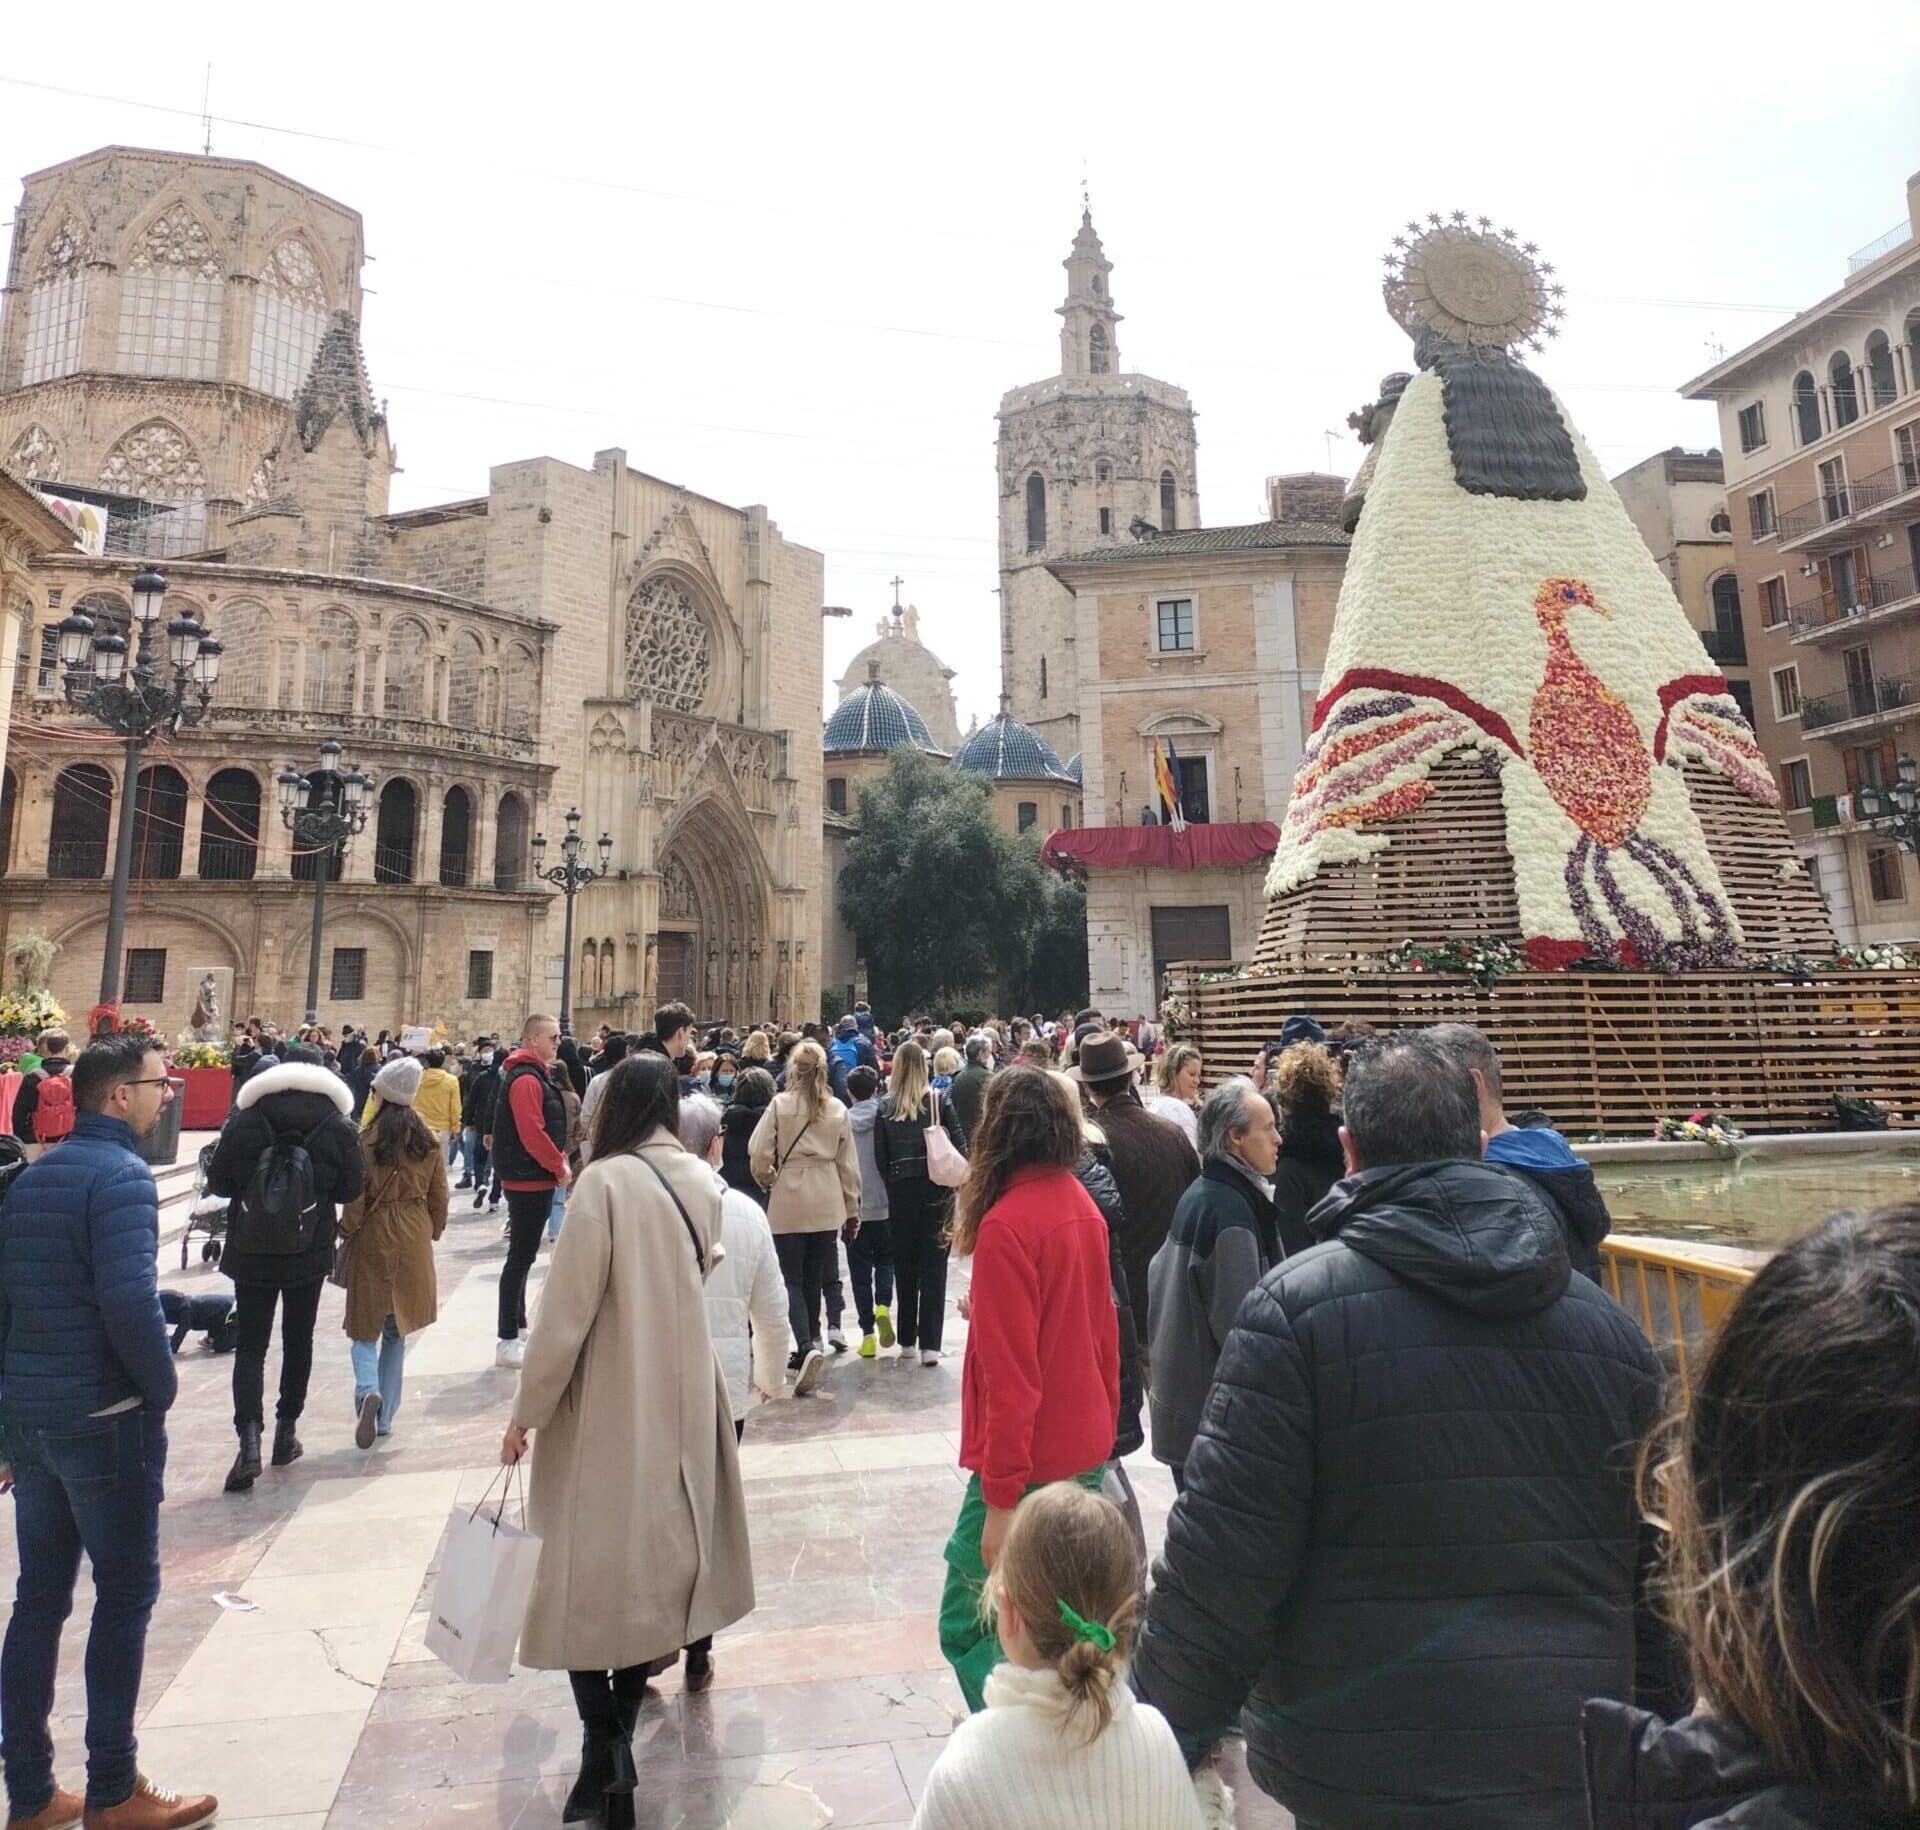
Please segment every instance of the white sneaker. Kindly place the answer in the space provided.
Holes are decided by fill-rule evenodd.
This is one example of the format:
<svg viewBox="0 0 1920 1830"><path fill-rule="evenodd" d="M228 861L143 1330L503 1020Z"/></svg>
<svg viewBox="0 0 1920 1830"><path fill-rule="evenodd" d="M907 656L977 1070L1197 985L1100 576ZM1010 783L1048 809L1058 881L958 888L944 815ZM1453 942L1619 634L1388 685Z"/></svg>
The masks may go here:
<svg viewBox="0 0 1920 1830"><path fill-rule="evenodd" d="M827 1331L827 1344L837 1356L849 1352L849 1344L843 1329L835 1327Z"/></svg>
<svg viewBox="0 0 1920 1830"><path fill-rule="evenodd" d="M920 1351L920 1361L923 1367L937 1366L943 1359L943 1350L927 1348Z"/></svg>
<svg viewBox="0 0 1920 1830"><path fill-rule="evenodd" d="M502 1340L497 1343L495 1366L502 1369L518 1369L524 1364L525 1346L524 1339L517 1338L512 1340Z"/></svg>
<svg viewBox="0 0 1920 1830"><path fill-rule="evenodd" d="M809 1348L795 1376L793 1391L795 1397L806 1395L816 1385L825 1358L818 1348Z"/></svg>

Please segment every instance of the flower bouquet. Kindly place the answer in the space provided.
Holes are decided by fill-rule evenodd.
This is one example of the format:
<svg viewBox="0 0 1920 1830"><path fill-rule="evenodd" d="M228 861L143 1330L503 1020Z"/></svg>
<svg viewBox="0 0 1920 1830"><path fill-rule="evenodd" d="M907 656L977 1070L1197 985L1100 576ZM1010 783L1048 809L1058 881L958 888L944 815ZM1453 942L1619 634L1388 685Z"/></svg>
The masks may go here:
<svg viewBox="0 0 1920 1830"><path fill-rule="evenodd" d="M34 990L16 990L0 993L0 1038L24 1038L31 1042L42 1030L66 1023L66 1013L47 988Z"/></svg>
<svg viewBox="0 0 1920 1830"><path fill-rule="evenodd" d="M1745 1134L1729 1121L1706 1109L1700 1109L1683 1118L1664 1116L1656 1121L1653 1134L1658 1140L1705 1143L1717 1149L1730 1150Z"/></svg>

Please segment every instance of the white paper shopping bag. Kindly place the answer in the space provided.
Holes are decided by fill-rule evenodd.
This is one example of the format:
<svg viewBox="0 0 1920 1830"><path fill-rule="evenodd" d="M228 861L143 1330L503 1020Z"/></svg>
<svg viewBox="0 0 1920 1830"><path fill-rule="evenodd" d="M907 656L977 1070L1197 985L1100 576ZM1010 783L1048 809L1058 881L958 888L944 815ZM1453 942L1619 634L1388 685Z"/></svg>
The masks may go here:
<svg viewBox="0 0 1920 1830"><path fill-rule="evenodd" d="M535 1577L541 1540L504 1520L508 1491L503 1487L496 1511L485 1512L486 1499L470 1512L456 1509L451 1519L425 1637L425 1646L467 1682L502 1683L510 1677L522 1624Z"/></svg>

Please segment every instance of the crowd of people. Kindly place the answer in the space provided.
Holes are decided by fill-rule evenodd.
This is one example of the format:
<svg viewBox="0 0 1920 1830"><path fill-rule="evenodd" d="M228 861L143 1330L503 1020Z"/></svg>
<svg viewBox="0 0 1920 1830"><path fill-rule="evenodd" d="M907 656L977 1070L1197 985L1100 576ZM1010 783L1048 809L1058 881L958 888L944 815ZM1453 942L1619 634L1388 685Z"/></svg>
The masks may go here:
<svg viewBox="0 0 1920 1830"><path fill-rule="evenodd" d="M1383 1036L1298 1015L1239 1072L1212 1076L1191 1044L1087 1011L1065 1019L880 1028L864 1006L831 1028L708 1027L668 1004L646 1032L575 1045L548 1016L452 1051L259 1030L208 1175L231 1200L222 1264L236 1291L234 1493L298 1458L319 1297L329 1276L345 1287L355 1441L369 1449L400 1412L407 1341L436 1316L434 1253L456 1193L506 1213L496 1364L517 1374L500 1458L530 1457L529 1527L542 1541L520 1660L569 1673L583 1738L565 1822L632 1823L638 1719L652 1678L677 1661L694 1693L714 1682L713 1637L755 1606L739 1444L754 1403L810 1395L835 1361L942 1366L950 1258L965 1262L960 1509L947 1542L937 1628L969 1713L933 1769L915 1822L925 1830L1049 1824L1189 1830L1233 1821L1213 1752L1244 1735L1249 1773L1309 1830L1722 1826L1744 1830L1889 1830L1920 1818L1920 1209L1837 1216L1770 1261L1733 1309L1680 1406L1652 1344L1597 1280L1608 1215L1591 1171L1538 1112L1508 1115L1497 1051L1459 1023ZM34 1107L57 1122L0 1204L0 1422L22 1572L0 1662L0 1755L16 1830L189 1830L217 1807L160 1791L137 1772L132 1721L147 1619L159 1589L158 1508L175 1374L155 1286L155 1182L134 1146L170 1095L152 1040L109 1035L43 1072ZM47 1727L58 1642L83 1548L95 1567L85 1799L57 1785ZM1152 1568L1124 1458L1148 1447L1178 1494ZM277 1312L282 1348L275 1429L263 1442L265 1369ZM526 1277L551 1243L530 1330Z"/></svg>

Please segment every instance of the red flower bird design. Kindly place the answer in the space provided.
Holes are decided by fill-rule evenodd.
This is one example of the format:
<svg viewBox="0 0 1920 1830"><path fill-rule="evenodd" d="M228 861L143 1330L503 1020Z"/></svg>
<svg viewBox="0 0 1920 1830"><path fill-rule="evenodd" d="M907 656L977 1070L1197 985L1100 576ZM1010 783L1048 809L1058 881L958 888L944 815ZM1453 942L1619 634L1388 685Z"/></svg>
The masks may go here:
<svg viewBox="0 0 1920 1830"><path fill-rule="evenodd" d="M1629 707L1575 653L1565 627L1568 608L1582 606L1610 620L1586 584L1570 578L1549 578L1540 585L1532 608L1549 642L1545 676L1532 701L1528 737L1532 762L1544 786L1581 831L1609 850L1623 846L1645 813L1652 795L1652 761Z"/></svg>

